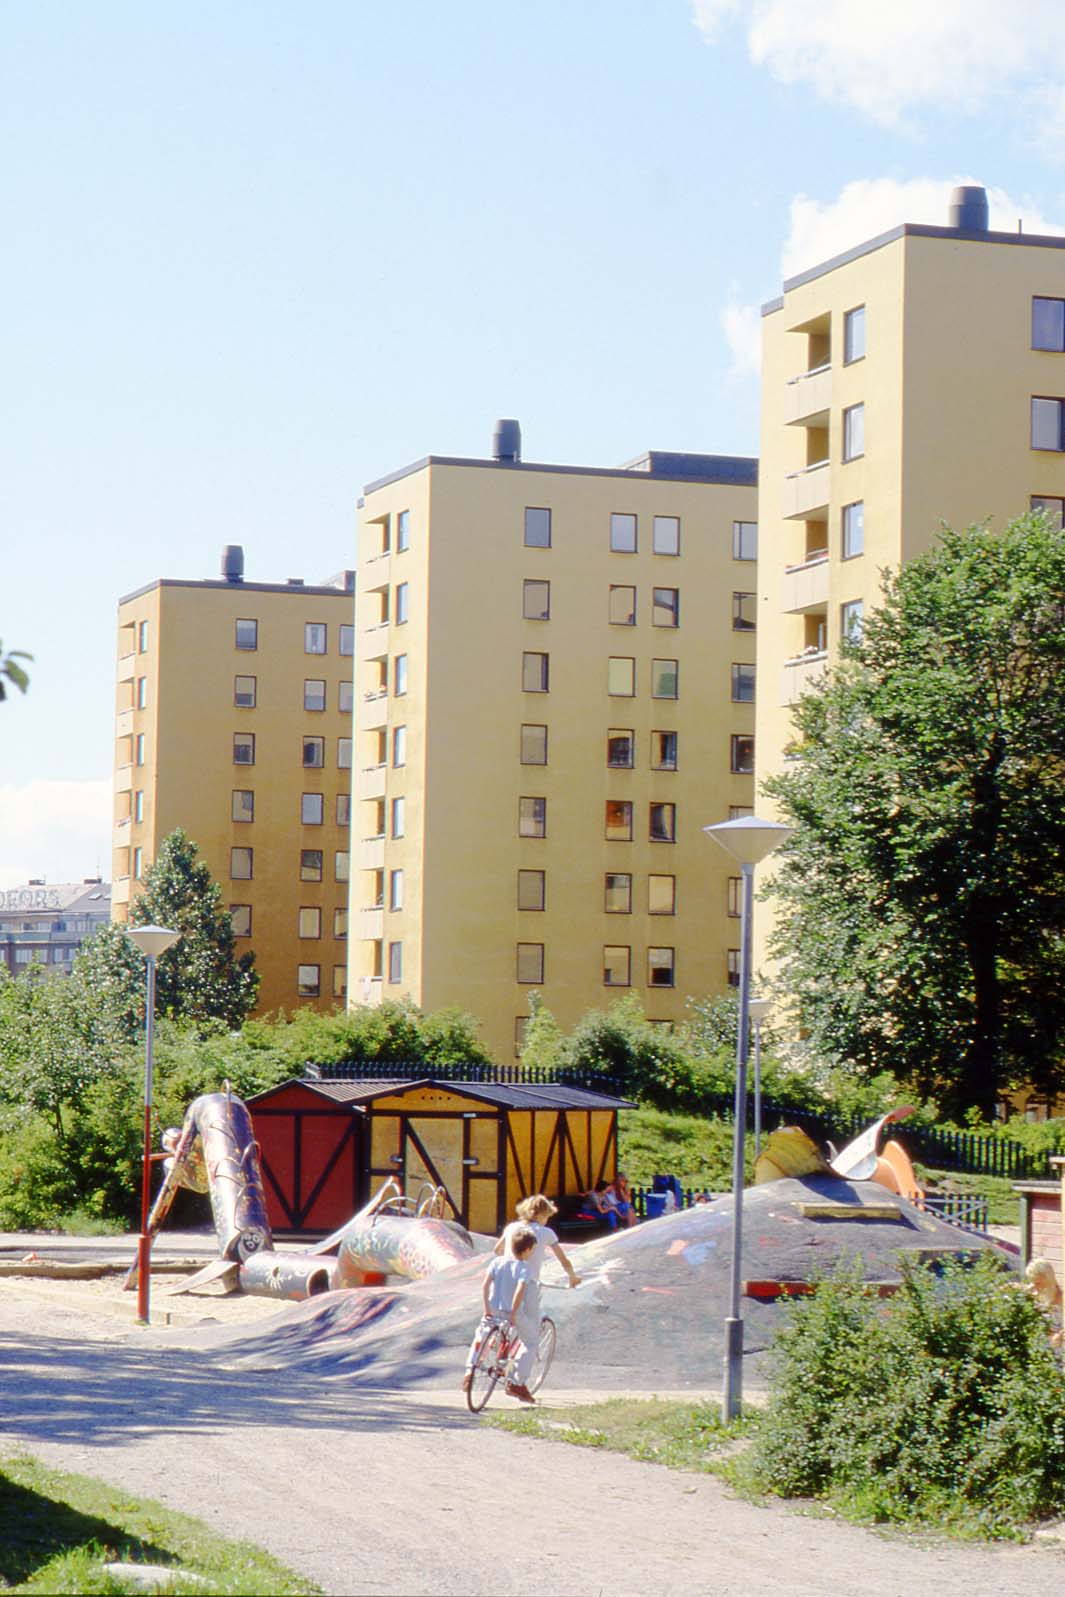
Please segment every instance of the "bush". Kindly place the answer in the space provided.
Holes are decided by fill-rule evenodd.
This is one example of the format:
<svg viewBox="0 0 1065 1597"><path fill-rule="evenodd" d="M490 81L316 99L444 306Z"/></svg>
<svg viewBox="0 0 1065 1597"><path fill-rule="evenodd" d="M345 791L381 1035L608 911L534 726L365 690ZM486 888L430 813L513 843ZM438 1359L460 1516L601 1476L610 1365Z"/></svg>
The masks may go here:
<svg viewBox="0 0 1065 1597"><path fill-rule="evenodd" d="M951 1264L939 1278L922 1265L906 1265L899 1295L883 1304L862 1283L858 1266L842 1269L811 1298L793 1305L776 1344L776 1369L771 1404L758 1431L749 1465L759 1486L783 1495L825 1497L856 1515L877 1520L943 1524L997 1536L1014 1534L1023 1523L1065 1510L1065 1375L1048 1339L1046 1317L1030 1296L1008 1279L996 1260L984 1256L969 1269Z"/></svg>
<svg viewBox="0 0 1065 1597"><path fill-rule="evenodd" d="M733 1133L732 1123L721 1119L667 1112L643 1105L619 1118L619 1165L635 1185L650 1186L655 1174L675 1173L683 1185L718 1192L731 1189ZM747 1179L753 1177L753 1137L747 1136Z"/></svg>

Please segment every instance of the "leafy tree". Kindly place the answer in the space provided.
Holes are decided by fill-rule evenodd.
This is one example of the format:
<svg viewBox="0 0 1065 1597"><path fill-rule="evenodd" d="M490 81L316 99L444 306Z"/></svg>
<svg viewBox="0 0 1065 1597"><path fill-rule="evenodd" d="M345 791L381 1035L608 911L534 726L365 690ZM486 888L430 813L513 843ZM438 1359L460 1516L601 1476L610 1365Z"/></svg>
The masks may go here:
<svg viewBox="0 0 1065 1597"><path fill-rule="evenodd" d="M114 1073L121 1040L109 1008L99 992L78 977L49 979L39 967L33 967L17 981L5 978L0 983L0 1101L43 1115L61 1142L66 1138L70 1116L79 1110L93 1084Z"/></svg>
<svg viewBox="0 0 1065 1597"><path fill-rule="evenodd" d="M25 694L29 684L28 674L18 662L22 660L32 660L33 656L18 650L5 653L0 641L0 702L8 696L5 680Z"/></svg>
<svg viewBox="0 0 1065 1597"><path fill-rule="evenodd" d="M238 1028L254 1006L260 982L252 952L236 957L235 937L220 885L213 880L206 864L197 860L198 846L179 828L163 840L156 859L145 875L143 891L130 904L130 925L164 925L180 931L180 939L157 960L157 1013L174 1019L187 1018L201 1025L216 1022ZM74 963L74 971L83 981L109 994L113 1008L130 1034L143 1022L144 961L120 925L105 927L81 949Z"/></svg>
<svg viewBox="0 0 1065 1597"><path fill-rule="evenodd" d="M883 579L882 602L828 680L803 697L796 709L797 744L794 764L765 785L797 827L772 886L781 910L773 949L815 1053L852 1062L867 1074L886 1069L955 1112L974 1106L990 1117L1004 1088L1026 1080L1049 1093L1065 1083L1065 533L1040 516L1024 516L997 535L982 527L942 531L937 547Z"/></svg>

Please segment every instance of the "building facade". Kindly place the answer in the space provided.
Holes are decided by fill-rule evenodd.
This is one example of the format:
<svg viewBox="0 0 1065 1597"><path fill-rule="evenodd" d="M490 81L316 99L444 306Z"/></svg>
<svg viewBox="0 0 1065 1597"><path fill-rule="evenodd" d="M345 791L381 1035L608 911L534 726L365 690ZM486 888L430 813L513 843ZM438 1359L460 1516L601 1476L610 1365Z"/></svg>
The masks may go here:
<svg viewBox="0 0 1065 1597"><path fill-rule="evenodd" d="M739 885L701 827L750 810L753 787L756 466L752 459L653 453L615 470L522 463L517 423L500 424L494 459L428 458L369 486L360 505L349 995L356 1002L408 995L427 1009L456 1003L482 1020L484 1040L497 1059L514 1057L536 991L565 1028L587 1011L635 991L652 1020L680 1020L688 996L723 993L737 964Z"/></svg>
<svg viewBox="0 0 1065 1597"><path fill-rule="evenodd" d="M931 547L941 521L959 527L987 520L997 527L1036 506L1060 519L1065 501L1065 238L989 231L986 195L981 188L956 189L944 227L904 224L786 282L781 296L764 307L758 637L757 782L785 768L792 734L791 708L809 682L829 668L844 637L878 601L881 574ZM755 922L756 962L766 967L772 905L761 905Z"/></svg>
<svg viewBox="0 0 1065 1597"><path fill-rule="evenodd" d="M111 904L111 885L98 878L87 878L77 884L47 884L43 879L29 881L26 885L0 892L0 961L11 975L18 975L35 963L49 975L67 974L79 946L110 920Z"/></svg>
<svg viewBox="0 0 1065 1597"><path fill-rule="evenodd" d="M226 896L241 952L253 949L261 977L259 1012L309 1005L328 1010L345 999L346 983L354 629L352 572L320 585L246 583L240 549L226 550L221 581L154 581L119 601L116 723L113 917L123 921L162 839L179 826L188 833Z"/></svg>

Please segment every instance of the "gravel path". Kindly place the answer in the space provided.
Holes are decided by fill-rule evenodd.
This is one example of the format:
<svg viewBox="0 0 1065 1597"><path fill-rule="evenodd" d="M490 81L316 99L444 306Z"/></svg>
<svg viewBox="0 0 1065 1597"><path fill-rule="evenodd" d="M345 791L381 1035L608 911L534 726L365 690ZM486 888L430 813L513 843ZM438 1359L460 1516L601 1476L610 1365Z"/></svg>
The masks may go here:
<svg viewBox="0 0 1065 1597"><path fill-rule="evenodd" d="M931 1590L938 1597L1042 1597L1065 1584L1065 1554L1057 1547L922 1546L780 1507L757 1507L733 1500L717 1481L642 1465L625 1458L515 1437L480 1427L449 1393L405 1395L360 1384L357 1374L324 1379L294 1370L234 1373L209 1354L167 1344L161 1332L138 1336L105 1313L71 1306L69 1285L47 1303L40 1283L0 1280L0 1418L7 1451L25 1450L58 1467L90 1473L199 1516L222 1532L254 1541L335 1594L561 1597L696 1597L743 1597L772 1590L776 1597L818 1597L842 1584L872 1586L880 1597L909 1597Z"/></svg>

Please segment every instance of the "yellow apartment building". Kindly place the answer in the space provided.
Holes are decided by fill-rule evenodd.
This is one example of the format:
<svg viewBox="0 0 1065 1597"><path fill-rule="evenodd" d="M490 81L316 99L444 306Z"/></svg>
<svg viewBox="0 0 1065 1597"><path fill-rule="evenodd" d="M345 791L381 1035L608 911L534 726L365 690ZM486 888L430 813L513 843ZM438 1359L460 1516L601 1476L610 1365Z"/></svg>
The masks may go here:
<svg viewBox="0 0 1065 1597"><path fill-rule="evenodd" d="M246 583L240 546L228 546L220 581L154 581L119 601L112 918L122 921L161 840L179 826L191 836L226 897L241 951L253 950L261 977L259 1012L310 1005L329 1010L346 995L354 631L353 572L319 585Z"/></svg>
<svg viewBox="0 0 1065 1597"><path fill-rule="evenodd" d="M456 1003L480 1018L485 1042L498 1060L511 1059L521 1042L532 992L540 993L563 1027L631 991L658 1022L683 1018L687 996L722 993L736 969L739 883L701 827L751 809L755 673L756 460L653 452L621 469L525 464L517 422L498 425L492 459L429 457L368 486L360 503L349 996L353 1003L407 995L427 1009Z"/></svg>
<svg viewBox="0 0 1065 1597"><path fill-rule="evenodd" d="M1065 238L989 231L986 191L968 186L953 192L945 226L903 224L785 282L782 295L764 307L758 627L757 787L785 766L792 733L791 708L808 683L830 667L840 640L879 599L881 572L929 548L942 521L958 527L987 520L997 527L1035 506L1060 518L1065 501ZM771 907L762 905L755 920L756 962L765 966ZM759 813L773 810L761 797Z"/></svg>

